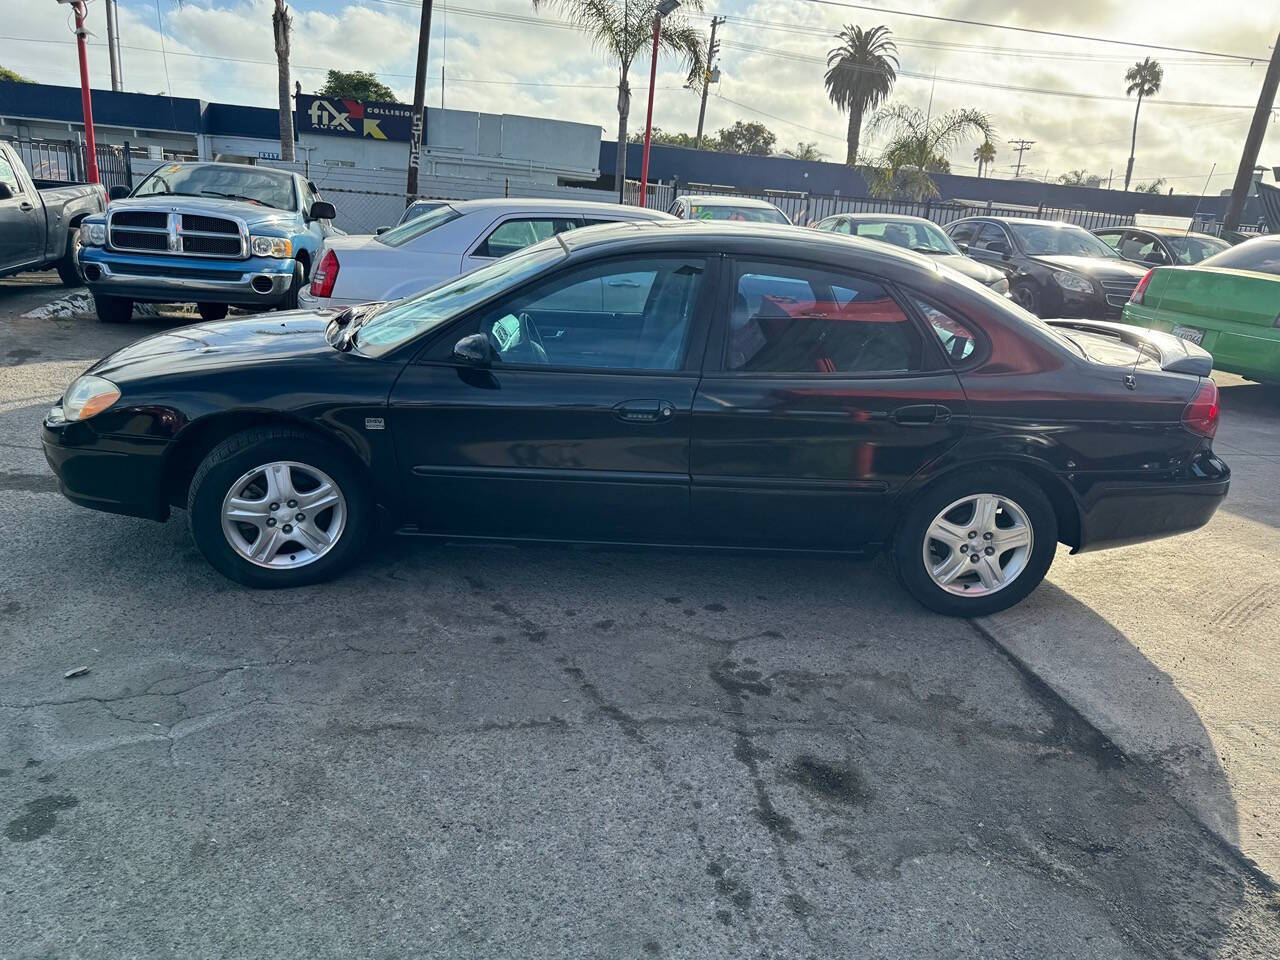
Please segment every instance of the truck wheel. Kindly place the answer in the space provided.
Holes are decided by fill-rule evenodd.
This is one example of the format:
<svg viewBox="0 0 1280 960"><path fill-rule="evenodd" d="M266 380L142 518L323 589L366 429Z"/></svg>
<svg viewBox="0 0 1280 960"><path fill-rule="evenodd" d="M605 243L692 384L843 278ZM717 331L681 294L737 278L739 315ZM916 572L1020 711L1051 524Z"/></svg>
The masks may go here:
<svg viewBox="0 0 1280 960"><path fill-rule="evenodd" d="M289 289L285 297L277 306L277 310L295 310L299 308L299 295L302 288L307 283L304 269L301 262L295 261L294 271Z"/></svg>
<svg viewBox="0 0 1280 960"><path fill-rule="evenodd" d="M224 304L210 303L198 303L197 308L201 319L207 322L214 322L222 320L227 316L228 310L228 305Z"/></svg>
<svg viewBox="0 0 1280 960"><path fill-rule="evenodd" d="M62 284L68 286L83 286L84 280L79 267L79 256L81 245L80 230L77 226L69 231L66 244L66 250L62 258L57 261L55 268Z"/></svg>
<svg viewBox="0 0 1280 960"><path fill-rule="evenodd" d="M95 311L100 321L106 323L127 323L132 317L134 303L130 299L98 294L94 294Z"/></svg>

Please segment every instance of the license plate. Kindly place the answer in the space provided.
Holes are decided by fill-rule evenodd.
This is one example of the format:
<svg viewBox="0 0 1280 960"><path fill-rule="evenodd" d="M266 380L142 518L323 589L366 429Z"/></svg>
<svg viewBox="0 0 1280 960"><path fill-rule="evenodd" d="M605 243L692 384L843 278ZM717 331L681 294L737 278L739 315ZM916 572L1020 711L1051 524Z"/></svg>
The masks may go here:
<svg viewBox="0 0 1280 960"><path fill-rule="evenodd" d="M1198 345L1202 345L1205 334L1203 330L1191 327L1179 325L1174 325L1171 332L1178 337Z"/></svg>

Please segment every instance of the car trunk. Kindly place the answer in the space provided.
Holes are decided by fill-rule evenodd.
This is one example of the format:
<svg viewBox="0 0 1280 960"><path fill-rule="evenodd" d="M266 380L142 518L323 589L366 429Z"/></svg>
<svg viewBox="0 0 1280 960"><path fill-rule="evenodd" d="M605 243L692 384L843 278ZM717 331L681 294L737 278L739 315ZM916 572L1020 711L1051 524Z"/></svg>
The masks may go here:
<svg viewBox="0 0 1280 960"><path fill-rule="evenodd" d="M1144 295L1143 305L1153 310L1203 317L1216 327L1223 321L1251 326L1273 327L1280 312L1280 278L1241 271L1200 268L1163 268L1155 271Z"/></svg>

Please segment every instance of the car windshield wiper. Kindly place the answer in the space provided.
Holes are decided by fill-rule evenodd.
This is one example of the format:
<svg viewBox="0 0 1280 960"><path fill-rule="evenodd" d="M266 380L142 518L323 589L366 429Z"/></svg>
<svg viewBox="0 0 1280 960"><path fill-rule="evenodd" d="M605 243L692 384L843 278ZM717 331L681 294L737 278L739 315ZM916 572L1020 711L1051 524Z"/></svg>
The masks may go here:
<svg viewBox="0 0 1280 960"><path fill-rule="evenodd" d="M253 197L239 194L222 192L209 190L202 190L200 194L248 202L277 209L281 209L274 205Z"/></svg>

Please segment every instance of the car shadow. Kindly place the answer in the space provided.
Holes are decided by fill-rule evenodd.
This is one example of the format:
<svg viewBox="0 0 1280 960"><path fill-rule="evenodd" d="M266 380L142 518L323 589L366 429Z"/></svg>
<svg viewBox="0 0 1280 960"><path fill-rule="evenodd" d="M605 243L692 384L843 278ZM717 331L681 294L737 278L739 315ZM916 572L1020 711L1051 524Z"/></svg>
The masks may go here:
<svg viewBox="0 0 1280 960"><path fill-rule="evenodd" d="M1280 529L1280 499L1275 496L1276 477L1280 474L1280 386L1250 383L1228 375L1219 386L1222 418L1213 446L1232 469L1231 489L1222 509L1231 514Z"/></svg>

